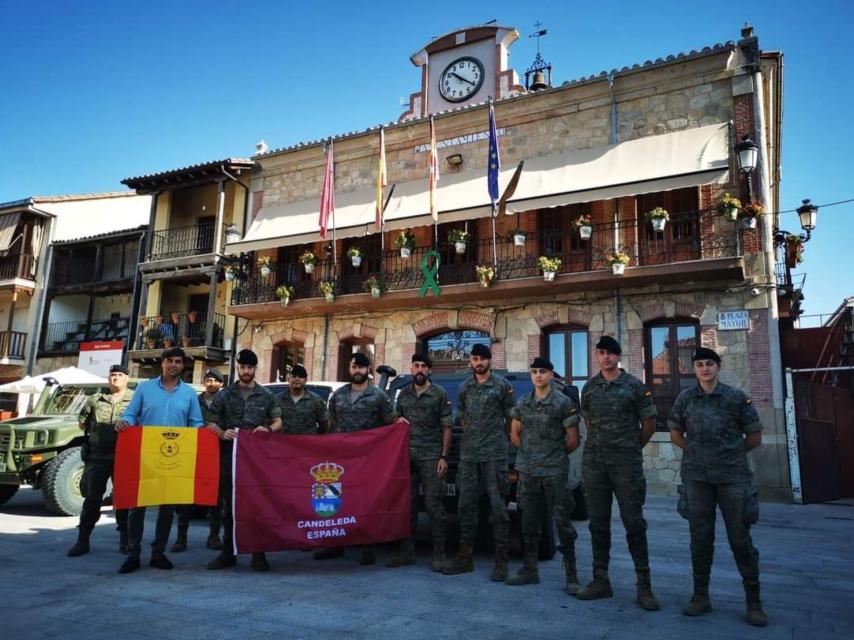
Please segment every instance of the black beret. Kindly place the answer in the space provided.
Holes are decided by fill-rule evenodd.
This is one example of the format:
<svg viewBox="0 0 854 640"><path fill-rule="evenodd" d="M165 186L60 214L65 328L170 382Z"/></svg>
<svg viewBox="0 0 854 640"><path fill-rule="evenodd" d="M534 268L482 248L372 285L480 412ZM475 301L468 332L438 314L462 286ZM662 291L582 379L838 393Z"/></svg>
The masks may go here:
<svg viewBox="0 0 854 640"><path fill-rule="evenodd" d="M424 353L414 353L411 359L411 363L421 362L425 364L432 369L433 364L431 359Z"/></svg>
<svg viewBox="0 0 854 640"><path fill-rule="evenodd" d="M108 371L111 373L116 373L114 372L122 373L129 376L129 369L123 365L119 364L113 364Z"/></svg>
<svg viewBox="0 0 854 640"><path fill-rule="evenodd" d="M244 349L237 353L236 363L241 365L252 366L257 366L258 362L257 356L252 350L248 349Z"/></svg>
<svg viewBox="0 0 854 640"><path fill-rule="evenodd" d="M183 349L179 347L171 347L163 351L161 355L161 359L166 360L164 359L179 357L185 360L185 353Z"/></svg>
<svg viewBox="0 0 854 640"><path fill-rule="evenodd" d="M470 356L478 356L484 358L491 359L491 353L490 349L487 345L480 343L474 345L471 351Z"/></svg>
<svg viewBox="0 0 854 640"><path fill-rule="evenodd" d="M711 349L703 347L698 347L695 351L692 358L692 361L703 360L712 360L719 364L721 363L721 359L718 353Z"/></svg>
<svg viewBox="0 0 854 640"><path fill-rule="evenodd" d="M621 346L612 336L604 335L599 340L595 346L596 349L602 349L614 354L619 355L621 354Z"/></svg>
<svg viewBox="0 0 854 640"><path fill-rule="evenodd" d="M307 378L308 376L306 369L300 364L295 364L290 371L290 375L294 377Z"/></svg>
<svg viewBox="0 0 854 640"><path fill-rule="evenodd" d="M354 363L360 367L370 367L370 361L364 353L358 352L351 355L350 361Z"/></svg>
<svg viewBox="0 0 854 640"><path fill-rule="evenodd" d="M204 379L210 378L222 383L224 380L222 373L217 370L213 369L207 369L204 374Z"/></svg>
<svg viewBox="0 0 854 640"><path fill-rule="evenodd" d="M545 358L541 357L535 357L530 366L531 369L547 369L554 372L554 367L551 361Z"/></svg>

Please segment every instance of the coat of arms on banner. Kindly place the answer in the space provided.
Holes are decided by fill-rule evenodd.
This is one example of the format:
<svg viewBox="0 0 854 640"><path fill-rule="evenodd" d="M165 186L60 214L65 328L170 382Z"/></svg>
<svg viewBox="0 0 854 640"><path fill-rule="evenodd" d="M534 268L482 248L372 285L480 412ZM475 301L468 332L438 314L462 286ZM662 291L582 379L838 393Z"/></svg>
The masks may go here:
<svg viewBox="0 0 854 640"><path fill-rule="evenodd" d="M316 482L312 485L312 505L316 514L321 517L329 517L338 512L342 504L342 485L340 479L344 472L344 468L336 463L328 461L314 465L309 469Z"/></svg>

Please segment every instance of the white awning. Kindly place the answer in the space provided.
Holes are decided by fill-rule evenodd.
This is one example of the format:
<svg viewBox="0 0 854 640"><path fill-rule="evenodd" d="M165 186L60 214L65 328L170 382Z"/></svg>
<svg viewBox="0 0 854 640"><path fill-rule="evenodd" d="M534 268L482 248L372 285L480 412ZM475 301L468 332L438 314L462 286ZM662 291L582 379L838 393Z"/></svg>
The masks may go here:
<svg viewBox="0 0 854 640"><path fill-rule="evenodd" d="M507 207L510 213L682 188L723 181L729 168L729 125L719 124L638 139L604 147L534 157L526 160L517 188ZM261 209L242 240L226 247L231 252L249 251L319 241L319 193L317 198ZM441 175L437 195L441 223L490 216L491 206L487 192L486 175L482 169ZM385 213L385 229L392 230L431 224L428 187L426 179L394 184ZM375 191L373 187L336 194L335 226L338 239L374 233ZM506 166L499 179L502 192L511 179L516 167Z"/></svg>
<svg viewBox="0 0 854 640"><path fill-rule="evenodd" d="M0 251L8 251L14 238L14 233L20 220L21 214L20 212L15 212L0 216Z"/></svg>

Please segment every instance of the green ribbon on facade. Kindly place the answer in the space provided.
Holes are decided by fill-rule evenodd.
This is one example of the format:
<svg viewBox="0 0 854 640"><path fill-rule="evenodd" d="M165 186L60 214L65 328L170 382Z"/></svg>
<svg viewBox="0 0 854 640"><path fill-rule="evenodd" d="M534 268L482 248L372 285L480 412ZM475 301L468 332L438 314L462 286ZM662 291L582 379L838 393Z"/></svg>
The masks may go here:
<svg viewBox="0 0 854 640"><path fill-rule="evenodd" d="M440 288L435 278L439 270L440 262L440 254L435 250L430 250L424 254L421 264L421 269L424 275L425 280L419 291L419 296L423 298L427 293L430 289L437 298L440 294ZM432 264L429 262L432 257Z"/></svg>

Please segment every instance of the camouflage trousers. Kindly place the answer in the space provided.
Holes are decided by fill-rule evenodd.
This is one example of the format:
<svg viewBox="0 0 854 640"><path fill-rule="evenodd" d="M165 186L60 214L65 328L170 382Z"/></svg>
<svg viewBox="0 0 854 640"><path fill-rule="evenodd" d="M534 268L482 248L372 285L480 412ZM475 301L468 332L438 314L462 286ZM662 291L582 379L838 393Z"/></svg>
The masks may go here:
<svg viewBox="0 0 854 640"><path fill-rule="evenodd" d="M509 518L506 506L506 498L509 488L509 481L506 460L481 462L460 460L457 476L458 504L458 516L461 542L472 543L476 534L479 498L482 491L487 492L490 508L490 521L496 546L509 544Z"/></svg>
<svg viewBox="0 0 854 640"><path fill-rule="evenodd" d="M437 471L438 459L430 460L410 460L411 493L411 532L414 537L417 527L419 486L423 487L425 507L431 521L433 540L444 539L446 535L447 516L444 508L443 499L446 489L444 478L438 476Z"/></svg>
<svg viewBox="0 0 854 640"><path fill-rule="evenodd" d="M84 499L79 523L81 531L91 532L100 518L101 507L108 482L113 477L114 461L113 457L101 457L91 454L91 448L87 455L81 482L81 489ZM121 533L126 533L128 525L128 509L116 510L117 530Z"/></svg>
<svg viewBox="0 0 854 640"><path fill-rule="evenodd" d="M694 575L709 577L713 561L716 514L716 508L720 509L726 528L727 538L740 574L744 580L759 580L759 554L751 539L750 526L758 521L758 498L751 481L723 484L686 480L680 488L679 513L688 520L691 539L692 566Z"/></svg>
<svg viewBox="0 0 854 640"><path fill-rule="evenodd" d="M591 455L586 451L583 466L584 490L588 506L590 531L593 556L593 567L606 570L609 564L611 536L611 517L613 498L616 497L622 521L626 531L627 544L636 568L649 568L648 547L646 534L647 524L643 516L643 505L645 501L646 487L640 452L628 454L624 457L618 456L607 457Z"/></svg>
<svg viewBox="0 0 854 640"><path fill-rule="evenodd" d="M566 473L556 476L536 477L520 471L517 490L518 504L521 511L521 527L523 538L530 539L540 537L542 518L555 519L561 551L574 553L574 546L577 534L570 518L574 508L574 501Z"/></svg>

